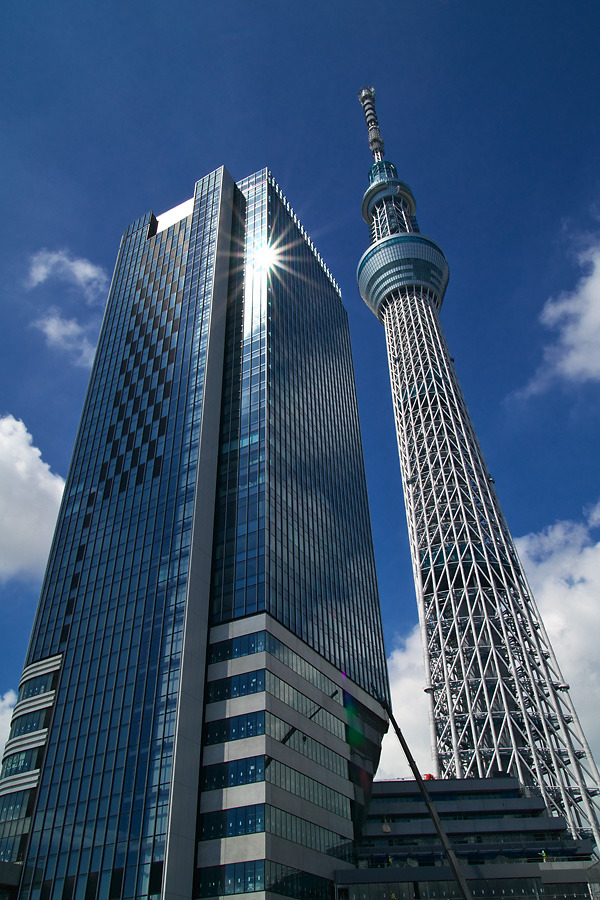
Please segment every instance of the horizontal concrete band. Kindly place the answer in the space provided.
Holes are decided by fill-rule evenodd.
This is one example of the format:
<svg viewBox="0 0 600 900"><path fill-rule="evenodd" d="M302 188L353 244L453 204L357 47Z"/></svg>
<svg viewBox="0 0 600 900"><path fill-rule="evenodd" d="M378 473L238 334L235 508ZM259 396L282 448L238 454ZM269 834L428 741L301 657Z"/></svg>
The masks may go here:
<svg viewBox="0 0 600 900"><path fill-rule="evenodd" d="M43 659L31 664L24 669L20 681L20 686L27 681L34 677L55 671L60 668L62 660L62 653L57 655Z"/></svg>

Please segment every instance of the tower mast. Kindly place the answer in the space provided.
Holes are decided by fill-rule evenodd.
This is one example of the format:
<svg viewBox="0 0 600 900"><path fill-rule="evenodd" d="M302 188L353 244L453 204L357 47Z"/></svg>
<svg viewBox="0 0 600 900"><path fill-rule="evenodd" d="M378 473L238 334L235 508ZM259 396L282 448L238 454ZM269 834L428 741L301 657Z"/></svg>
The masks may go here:
<svg viewBox="0 0 600 900"><path fill-rule="evenodd" d="M565 817L574 836L592 833L600 847L597 799L600 778L507 526L465 403L438 317L450 273L441 247L418 231L413 193L391 163L385 161L372 86L358 92L368 126L369 144L374 159L361 211L370 228L371 244L359 262L357 276L361 296L384 326L412 561L425 661L426 687L430 703L434 765L439 778L487 777L502 770L539 789L550 811Z"/></svg>

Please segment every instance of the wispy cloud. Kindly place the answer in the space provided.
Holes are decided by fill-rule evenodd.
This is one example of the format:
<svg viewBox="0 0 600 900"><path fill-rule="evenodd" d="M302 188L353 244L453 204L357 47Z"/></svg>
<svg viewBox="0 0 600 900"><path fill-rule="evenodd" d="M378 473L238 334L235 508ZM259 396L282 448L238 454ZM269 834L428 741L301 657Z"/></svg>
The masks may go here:
<svg viewBox="0 0 600 900"><path fill-rule="evenodd" d="M104 300L108 284L108 276L103 268L94 264L87 259L74 257L66 250L51 251L46 249L42 249L32 256L28 278L28 286L34 288L51 278L55 278L73 285L81 290L86 301L91 305Z"/></svg>
<svg viewBox="0 0 600 900"><path fill-rule="evenodd" d="M587 515L587 520L590 527L595 528L600 526L600 501L592 506L586 511Z"/></svg>
<svg viewBox="0 0 600 900"><path fill-rule="evenodd" d="M88 307L96 307L105 300L108 283L108 277L104 269L83 258L74 257L66 250L51 251L43 249L32 256L26 284L31 289L36 288L50 280L71 287L61 299L61 306L77 303L77 314L66 315L63 310L54 305L47 309L45 313L31 324L45 334L47 346L64 353L74 365L90 368L94 358L95 344L94 340L99 324L99 315L97 311L84 313L82 320L79 314L82 298Z"/></svg>
<svg viewBox="0 0 600 900"><path fill-rule="evenodd" d="M40 450L33 445L33 441L23 422L8 415L0 418L0 579L18 576L39 577L43 572L46 561L64 485L63 478L51 472L47 463L43 462Z"/></svg>
<svg viewBox="0 0 600 900"><path fill-rule="evenodd" d="M85 368L90 368L94 358L95 348L86 335L86 331L75 318L64 318L57 309L51 308L46 315L32 323L37 328L43 332L49 346L69 354L74 364Z"/></svg>
<svg viewBox="0 0 600 900"><path fill-rule="evenodd" d="M600 501L590 507L581 522L560 521L538 533L533 533L517 539L516 543L542 617L565 678L571 686L571 696L596 760L600 762L600 721L597 712L600 701L600 657L598 653L598 637L600 630L600 540L595 540L594 529L600 527ZM431 771L428 700L423 692L425 680L419 627L417 625L406 638L400 640L388 660L393 709L421 772ZM395 735L390 731L384 739L378 779L411 777L410 770L402 755Z"/></svg>
<svg viewBox="0 0 600 900"><path fill-rule="evenodd" d="M573 384L600 380L600 241L579 254L579 262L584 273L573 291L561 293L557 298L550 298L544 306L540 318L542 324L556 332L556 339L544 348L542 363L530 381L517 395L523 399L543 392L554 382L561 381Z"/></svg>
<svg viewBox="0 0 600 900"><path fill-rule="evenodd" d="M0 758L9 733L12 711L17 699L17 696L14 690L9 690L0 696Z"/></svg>

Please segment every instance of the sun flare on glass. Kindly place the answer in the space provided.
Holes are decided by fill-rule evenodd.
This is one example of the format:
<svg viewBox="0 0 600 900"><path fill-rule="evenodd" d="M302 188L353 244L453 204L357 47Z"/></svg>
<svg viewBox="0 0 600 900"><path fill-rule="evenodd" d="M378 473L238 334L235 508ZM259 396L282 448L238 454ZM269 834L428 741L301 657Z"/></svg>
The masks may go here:
<svg viewBox="0 0 600 900"><path fill-rule="evenodd" d="M254 270L267 272L271 271L278 263L279 254L277 248L273 245L264 243L256 246L254 253Z"/></svg>

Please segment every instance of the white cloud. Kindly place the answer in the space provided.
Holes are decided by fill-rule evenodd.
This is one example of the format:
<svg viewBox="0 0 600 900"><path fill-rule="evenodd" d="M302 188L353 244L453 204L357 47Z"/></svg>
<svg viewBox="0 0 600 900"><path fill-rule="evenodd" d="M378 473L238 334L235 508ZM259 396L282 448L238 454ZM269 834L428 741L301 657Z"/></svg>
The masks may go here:
<svg viewBox="0 0 600 900"><path fill-rule="evenodd" d="M62 316L58 310L51 308L46 315L32 323L37 328L44 333L48 346L69 353L74 364L86 368L90 368L94 359L95 347L88 339L84 328L74 319L68 319Z"/></svg>
<svg viewBox="0 0 600 900"><path fill-rule="evenodd" d="M87 302L91 304L104 300L108 284L108 278L104 269L83 258L72 257L67 250L51 251L43 249L32 256L28 279L28 285L33 288L45 282L50 278L55 278L71 284L81 289Z"/></svg>
<svg viewBox="0 0 600 900"><path fill-rule="evenodd" d="M595 541L591 530L600 526L600 501L587 510L585 522L561 521L537 534L530 534L515 540L518 550L564 677L571 686L571 696L596 762L600 764L600 719L597 713L600 702L600 655L597 650L600 631L600 541ZM400 640L388 660L394 714L422 773L431 771L428 700L423 692L425 677L419 628L417 625L405 639ZM384 739L377 779L412 777L396 737L391 729Z"/></svg>
<svg viewBox="0 0 600 900"><path fill-rule="evenodd" d="M13 690L9 690L0 696L0 759L9 733L12 711L17 699L17 694Z"/></svg>
<svg viewBox="0 0 600 900"><path fill-rule="evenodd" d="M541 393L553 382L559 380L572 383L600 380L600 244L588 248L579 255L579 261L585 272L572 292L564 292L555 299L551 297L545 304L540 317L543 324L557 332L556 340L544 348L544 361L530 381L518 395L523 398Z"/></svg>
<svg viewBox="0 0 600 900"><path fill-rule="evenodd" d="M398 723L421 772L424 773L432 771L429 729L429 701L424 691L425 675L419 626L417 625L406 638L402 638L388 659L388 666L394 716ZM390 730L383 740L382 753L377 775L378 780L396 778L413 778L412 774L395 733L390 724Z"/></svg>
<svg viewBox="0 0 600 900"><path fill-rule="evenodd" d="M571 695L583 728L597 762L600 761L600 721L597 713L600 702L600 656L598 652L598 637L600 633L600 541L595 541L591 530L600 524L600 502L588 512L587 522L561 521L539 533L527 535L517 540L517 547L564 677L571 686Z"/></svg>
<svg viewBox="0 0 600 900"><path fill-rule="evenodd" d="M600 526L600 500L594 506L590 507L587 511L587 519L590 526L594 528Z"/></svg>
<svg viewBox="0 0 600 900"><path fill-rule="evenodd" d="M50 471L49 466L42 460L40 450L33 445L32 438L22 421L15 419L11 414L0 418L0 579L18 576L39 577L43 572L46 561L64 486L63 479Z"/></svg>
<svg viewBox="0 0 600 900"><path fill-rule="evenodd" d="M71 256L67 250L51 251L43 249L32 256L27 281L28 287L34 288L51 279L57 280L75 287L76 293L83 296L88 305L96 305L105 299L109 279L103 268L92 263L88 260ZM48 346L66 353L74 364L86 368L90 368L93 360L95 347L88 335L95 334L98 324L98 313L92 314L91 319L83 324L75 317L66 317L58 308L52 307L32 324L44 333Z"/></svg>

